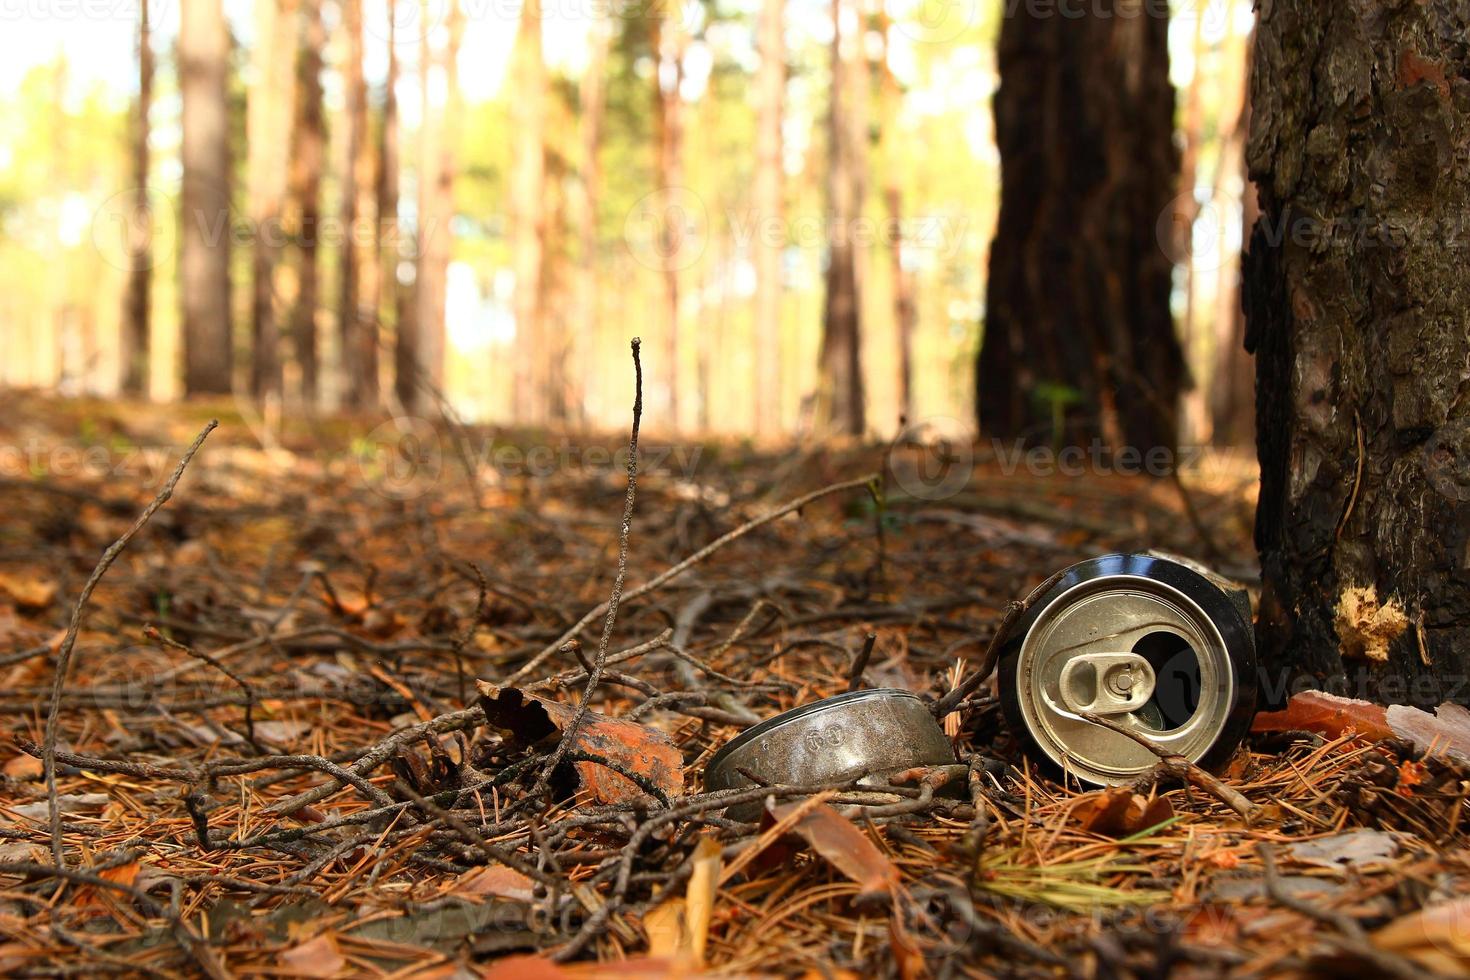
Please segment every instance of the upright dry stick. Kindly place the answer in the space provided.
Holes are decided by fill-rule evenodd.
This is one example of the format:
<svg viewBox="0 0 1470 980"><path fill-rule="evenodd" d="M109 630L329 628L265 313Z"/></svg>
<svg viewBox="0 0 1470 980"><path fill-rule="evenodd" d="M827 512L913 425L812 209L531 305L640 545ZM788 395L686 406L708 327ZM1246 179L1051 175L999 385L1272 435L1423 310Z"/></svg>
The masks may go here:
<svg viewBox="0 0 1470 980"><path fill-rule="evenodd" d="M171 497L176 486L184 471L209 434L218 426L218 420L210 420L186 451L161 491L145 509L130 528L105 551L83 588L73 611L68 628L59 650L43 741L43 766L47 790L52 851L54 863L59 868L65 867L62 843L61 820L55 775L57 726L65 681L84 609L100 580L130 541Z"/></svg>
<svg viewBox="0 0 1470 980"><path fill-rule="evenodd" d="M628 543L635 500L638 445L642 408L642 373L640 355L640 339L636 337L630 342L635 371L635 397L627 471L627 484L624 508L619 531L619 543L615 577L595 658L588 672L588 677L578 709L564 731L563 736L540 774L529 799L537 799L547 787L552 774L566 756L589 709L591 699L601 681L606 665L609 645L621 598L626 571Z"/></svg>
<svg viewBox="0 0 1470 980"><path fill-rule="evenodd" d="M845 491L865 487L875 494L879 474L868 474L862 477L833 484L804 495L745 523L718 538L642 585L631 590L621 597L624 601L635 599L654 591L727 545L756 529L822 498ZM587 612L579 621L550 643L507 679L502 686L512 686L528 675L608 609L609 603L602 603Z"/></svg>

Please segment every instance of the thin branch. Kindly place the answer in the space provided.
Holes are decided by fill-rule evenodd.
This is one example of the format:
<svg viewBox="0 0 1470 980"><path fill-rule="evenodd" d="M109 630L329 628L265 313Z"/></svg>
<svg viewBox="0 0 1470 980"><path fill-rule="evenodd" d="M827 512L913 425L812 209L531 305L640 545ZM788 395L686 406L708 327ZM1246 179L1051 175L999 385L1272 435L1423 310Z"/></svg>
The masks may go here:
<svg viewBox="0 0 1470 980"><path fill-rule="evenodd" d="M61 820L56 781L56 748L58 723L63 691L73 651L86 605L103 576L132 539L169 500L184 471L207 437L219 425L218 420L210 420L194 440L159 493L124 534L106 549L84 586L73 610L69 625L59 650L43 743L43 766L47 791L53 860L57 868L65 868L62 840Z"/></svg>

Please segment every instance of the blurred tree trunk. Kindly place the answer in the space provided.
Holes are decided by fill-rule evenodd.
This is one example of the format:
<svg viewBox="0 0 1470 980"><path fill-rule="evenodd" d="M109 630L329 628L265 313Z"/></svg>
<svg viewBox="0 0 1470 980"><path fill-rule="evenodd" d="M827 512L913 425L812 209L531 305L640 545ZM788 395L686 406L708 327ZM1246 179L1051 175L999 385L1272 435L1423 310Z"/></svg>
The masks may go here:
<svg viewBox="0 0 1470 980"><path fill-rule="evenodd" d="M1243 248L1235 263L1225 269L1233 275L1221 282L1217 326L1217 367L1211 390L1212 440L1218 446L1248 446L1254 443L1255 365L1245 347L1246 325L1242 299L1243 274L1246 261ZM1249 74L1251 38L1248 34L1241 59L1228 59L1243 69L1234 87L1239 95L1235 120L1222 146L1222 164L1216 183L1218 188L1226 174L1241 180L1242 240L1246 244L1259 215L1255 189L1250 180L1245 157L1246 138L1250 128Z"/></svg>
<svg viewBox="0 0 1470 980"><path fill-rule="evenodd" d="M815 407L817 427L860 436L865 430L865 399L861 363L861 317L853 236L860 211L858 164L859 147L854 140L854 128L848 116L849 107L857 101L850 89L852 78L845 59L859 56L860 33L845 43L853 49L851 55L844 51L843 0L832 0L833 24L830 101L828 123L829 150L828 187L829 249L819 383Z"/></svg>
<svg viewBox="0 0 1470 980"><path fill-rule="evenodd" d="M679 429L680 275L687 231L682 222L684 211L676 198L683 187L683 119L681 95L687 35L677 16L664 21L662 7L651 15L652 47L657 68L654 74L655 97L654 101L658 188L662 199L660 256L662 279L661 304L665 346L663 372L667 394L667 417L670 428Z"/></svg>
<svg viewBox="0 0 1470 980"><path fill-rule="evenodd" d="M321 74L326 34L322 19L321 0L303 0L302 42L297 62L298 78L288 180L288 189L294 220L294 236L299 248L296 291L291 328L296 366L299 373L299 398L303 408L315 407L319 397L319 365L317 318L319 287L318 255L321 217L320 186L325 154L325 136Z"/></svg>
<svg viewBox="0 0 1470 980"><path fill-rule="evenodd" d="M783 142L782 131L787 70L784 32L785 0L763 0L758 28L757 44L761 60L756 81L757 116L756 127L756 168L753 191L755 224L753 246L756 274L755 328L757 373L754 388L757 433L768 437L780 432L782 416L781 322L782 318L782 256L785 239L784 204Z"/></svg>
<svg viewBox="0 0 1470 980"><path fill-rule="evenodd" d="M609 19L600 15L593 25L588 63L580 83L581 204L578 216L579 265L578 322L573 332L578 351L582 377L581 398L578 403L577 419L585 421L587 391L597 372L596 350L599 331L599 302L598 279L599 268L598 221L601 184L600 150L606 101L605 75L611 36Z"/></svg>
<svg viewBox="0 0 1470 980"><path fill-rule="evenodd" d="M378 405L378 305L379 296L376 207L377 182L374 149L370 131L367 87L363 69L364 46L362 0L342 0L342 26L345 42L344 82L346 91L347 165L342 184L341 223L344 231L339 294L339 329L344 405L361 411Z"/></svg>
<svg viewBox="0 0 1470 980"><path fill-rule="evenodd" d="M126 287L120 349L121 389L126 395L145 398L149 396L150 311L152 266L151 239L152 216L148 190L150 170L149 137L150 133L149 116L152 100L154 61L152 49L148 0L141 0L139 7L138 51L139 89L135 112L131 151L135 199L128 227L129 235L130 265Z"/></svg>
<svg viewBox="0 0 1470 980"><path fill-rule="evenodd" d="M1470 210L1470 172L1464 165L1464 137L1470 129L1470 5L1462 1L1361 6L1325 0L1278 0L1257 23L1249 159L1262 210L1251 243L1245 290L1250 340L1257 362L1257 424L1261 485L1256 534L1264 573L1258 630L1265 664L1303 669L1318 681L1389 702L1470 701L1470 388L1465 379L1470 357L1470 285L1465 274L1464 221ZM1268 701L1283 696L1274 674L1266 677Z"/></svg>
<svg viewBox="0 0 1470 980"><path fill-rule="evenodd" d="M220 0L194 0L181 6L178 46L178 67L182 109L181 159L183 173L179 271L184 355L184 385L188 395L229 393L232 389L233 347L230 295L231 212L230 207L231 163L227 82L231 41Z"/></svg>
<svg viewBox="0 0 1470 980"><path fill-rule="evenodd" d="M448 121L460 118L457 60L464 29L464 16L458 0L450 0L446 46L436 51L431 44L430 32L425 32L420 51L422 105L420 131L418 189L418 256L412 323L419 355L418 385L427 394L442 395L446 353L446 292L453 231L455 159ZM432 96L434 89L433 77L435 69L444 73L444 105L435 105ZM433 0L422 0L421 16L427 24L435 14Z"/></svg>
<svg viewBox="0 0 1470 980"><path fill-rule="evenodd" d="M1100 0L1077 17L1028 16L1025 4L1003 19L998 49L1000 84L994 103L1002 176L1000 216L990 256L984 337L976 368L977 406L981 429L995 438L1087 444L1092 438L1141 450L1176 446L1179 393L1186 373L1169 306L1171 267L1158 224L1176 191L1178 158L1173 142L1174 93L1168 76L1167 19L1138 8L1135 0Z"/></svg>
<svg viewBox="0 0 1470 980"><path fill-rule="evenodd" d="M913 349L918 315L913 274L903 264L903 219L902 190L903 162L898 133L901 103L901 93L890 62L892 24L886 13L880 10L879 19L883 44L881 60L878 61L880 106L880 134L883 144L884 168L884 197L889 225L890 245L889 249L895 323L898 334L900 415L909 422L914 421L914 383Z"/></svg>
<svg viewBox="0 0 1470 980"><path fill-rule="evenodd" d="M551 398L551 352L546 329L543 290L546 227L545 116L547 109L546 74L542 50L542 14L540 0L523 0L514 51L511 84L514 139L511 186L511 210L513 221L514 312L516 327L516 354L515 417L521 423L538 424L545 421Z"/></svg>
<svg viewBox="0 0 1470 980"><path fill-rule="evenodd" d="M375 240L381 263L381 295L378 301L378 310L392 310L394 346L394 394L403 410L411 413L414 409L413 369L416 358L412 330L406 329L405 302L398 280L398 267L401 259L398 217L399 187L399 124L396 90L399 74L397 51L397 0L385 0L388 26L388 56L378 153L377 192L378 236Z"/></svg>
<svg viewBox="0 0 1470 980"><path fill-rule="evenodd" d="M251 392L261 402L279 404L282 382L275 272L282 244L280 223L287 180L287 142L279 136L289 128L294 96L295 47L298 37L296 0L255 0L256 41L252 53L255 80L247 103L248 205L252 229L252 353Z"/></svg>

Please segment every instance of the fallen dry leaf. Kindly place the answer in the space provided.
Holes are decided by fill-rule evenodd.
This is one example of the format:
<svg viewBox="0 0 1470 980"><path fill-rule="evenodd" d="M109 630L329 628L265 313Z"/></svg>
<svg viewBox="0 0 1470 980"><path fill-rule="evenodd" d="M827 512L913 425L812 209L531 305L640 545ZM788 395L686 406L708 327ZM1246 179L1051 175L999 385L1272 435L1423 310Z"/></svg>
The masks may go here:
<svg viewBox="0 0 1470 980"><path fill-rule="evenodd" d="M43 610L51 604L57 594L57 585L52 581L31 576L0 573L0 591L9 595L19 609L32 612Z"/></svg>
<svg viewBox="0 0 1470 980"><path fill-rule="evenodd" d="M530 901L533 897L534 882L522 873L503 865L494 865L467 872L459 878L453 893L464 895L487 895L521 901Z"/></svg>
<svg viewBox="0 0 1470 980"><path fill-rule="evenodd" d="M1071 814L1072 818L1078 821L1084 831L1112 838L1126 837L1159 825L1175 815L1168 797L1147 798L1126 787L1116 787L1080 797Z"/></svg>
<svg viewBox="0 0 1470 980"><path fill-rule="evenodd" d="M810 809L792 826L792 831L801 837L811 849L842 874L859 884L861 897L891 895L899 883L899 871L873 841L850 821L824 802ZM802 805L795 803L771 808L769 814L778 821Z"/></svg>
<svg viewBox="0 0 1470 980"><path fill-rule="evenodd" d="M1378 948L1404 956L1438 974L1446 976L1470 976L1470 895L1430 905L1397 919L1372 934L1372 941Z"/></svg>
<svg viewBox="0 0 1470 980"><path fill-rule="evenodd" d="M1395 835L1372 829L1360 828L1323 838L1298 842L1289 847L1287 853L1298 862L1338 869L1349 868L1357 871L1369 865L1383 863L1395 857L1400 851L1399 840Z"/></svg>
<svg viewBox="0 0 1470 980"><path fill-rule="evenodd" d="M318 978L332 977L346 969L347 962L340 950L334 932L327 931L308 941L283 951L279 958L288 975Z"/></svg>
<svg viewBox="0 0 1470 980"><path fill-rule="evenodd" d="M1308 691L1293 696L1284 710L1276 712L1264 712L1257 715L1252 726L1254 732L1287 731L1309 731L1335 738L1350 730L1371 739L1391 738L1393 734L1388 725L1386 709L1382 706L1317 691Z"/></svg>
<svg viewBox="0 0 1470 980"><path fill-rule="evenodd" d="M680 792L683 786L682 754L669 738L657 730L589 711L578 729L575 750L599 757L639 775L668 795ZM520 744L528 747L560 735L576 714L577 707L531 695L514 688L502 688L480 680L481 704L490 725L508 733ZM648 797L633 781L604 766L588 760L573 763L581 788L589 790L597 801L610 804Z"/></svg>
<svg viewBox="0 0 1470 980"><path fill-rule="evenodd" d="M1364 701L1345 698L1319 691L1309 691L1293 696L1284 711L1260 713L1255 720L1251 730L1258 732L1301 730L1314 732L1335 738L1350 730L1373 740L1400 738L1412 742L1419 751L1442 753L1470 764L1470 711L1457 704L1443 704L1433 714L1415 707L1403 705L1383 706Z"/></svg>
<svg viewBox="0 0 1470 980"><path fill-rule="evenodd" d="M38 779L43 773L43 765L42 761L28 754L21 754L8 761L5 765L3 771L5 775L18 780Z"/></svg>

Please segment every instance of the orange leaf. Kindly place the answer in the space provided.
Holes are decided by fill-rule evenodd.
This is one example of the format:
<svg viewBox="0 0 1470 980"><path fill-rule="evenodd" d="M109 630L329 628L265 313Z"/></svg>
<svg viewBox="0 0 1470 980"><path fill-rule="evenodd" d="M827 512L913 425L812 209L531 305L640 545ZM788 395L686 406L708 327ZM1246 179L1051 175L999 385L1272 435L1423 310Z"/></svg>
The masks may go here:
<svg viewBox="0 0 1470 980"><path fill-rule="evenodd" d="M340 950L334 933L328 931L320 934L313 939L282 952L279 957L283 966L294 976L321 978L331 977L343 971L348 965Z"/></svg>
<svg viewBox="0 0 1470 980"><path fill-rule="evenodd" d="M1378 948L1404 956L1439 974L1449 976L1470 974L1470 895L1457 898L1431 905L1393 921L1373 934L1372 942Z"/></svg>
<svg viewBox="0 0 1470 980"><path fill-rule="evenodd" d="M1080 822L1083 831L1113 838L1126 837L1158 825L1175 816L1168 797L1158 797L1150 800L1125 787L1116 787L1081 797L1073 808L1071 816Z"/></svg>
<svg viewBox="0 0 1470 980"><path fill-rule="evenodd" d="M1251 729L1257 732L1284 731L1311 731L1333 738L1341 736L1345 731L1352 730L1370 739L1390 738L1394 734L1388 725L1386 708L1368 702L1344 698L1318 691L1308 691L1292 696L1285 711L1258 713Z"/></svg>
<svg viewBox="0 0 1470 980"><path fill-rule="evenodd" d="M501 865L496 865L470 871L460 877L454 892L465 895L488 895L522 901L531 901L534 885L532 880L514 869Z"/></svg>
<svg viewBox="0 0 1470 980"><path fill-rule="evenodd" d="M861 896L891 895L899 883L899 871L865 833L827 804L820 804L809 809L793 826L792 831L804 839L811 849L842 874L859 884ZM770 812L778 821L802 804L794 803L772 808Z"/></svg>
<svg viewBox="0 0 1470 980"><path fill-rule="evenodd" d="M49 606L55 597L58 588L54 582L36 577L0 573L0 591L8 594L20 609L30 611L39 611Z"/></svg>
<svg viewBox="0 0 1470 980"><path fill-rule="evenodd" d="M682 754L668 737L655 729L588 711L578 729L574 750L604 759L639 776L669 795L683 790ZM520 745L529 746L559 737L575 716L577 707L531 695L515 688L501 688L483 681L478 685L482 695L479 702L491 726L509 732ZM589 790L600 803L618 803L647 797L637 784L612 769L595 762L578 760L573 765L580 787Z"/></svg>

